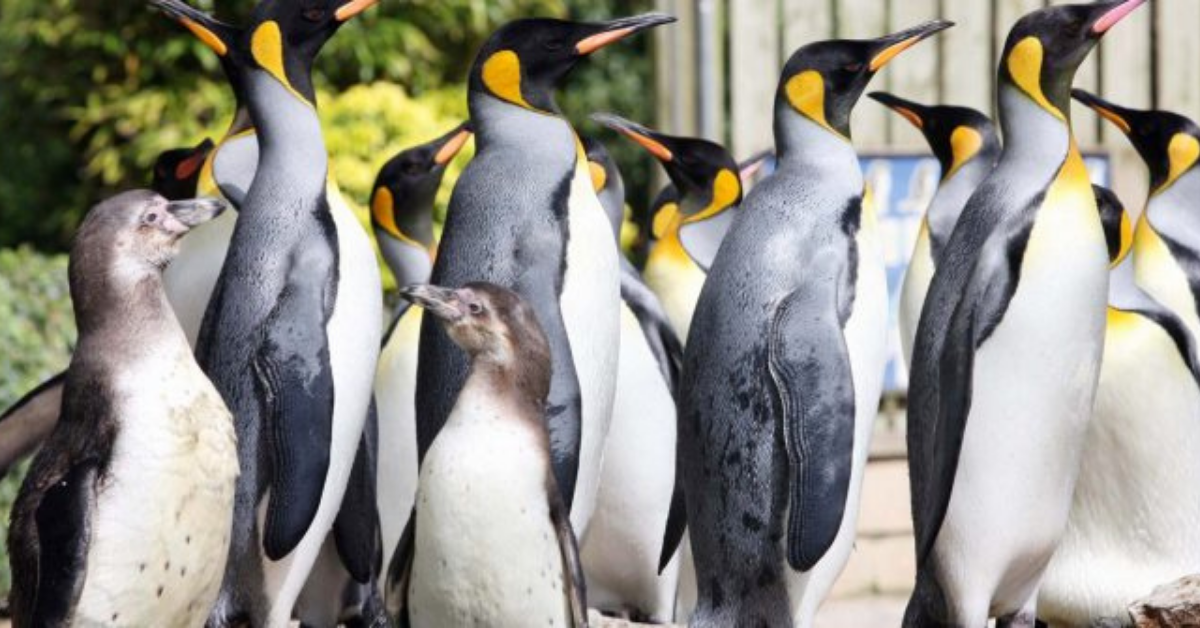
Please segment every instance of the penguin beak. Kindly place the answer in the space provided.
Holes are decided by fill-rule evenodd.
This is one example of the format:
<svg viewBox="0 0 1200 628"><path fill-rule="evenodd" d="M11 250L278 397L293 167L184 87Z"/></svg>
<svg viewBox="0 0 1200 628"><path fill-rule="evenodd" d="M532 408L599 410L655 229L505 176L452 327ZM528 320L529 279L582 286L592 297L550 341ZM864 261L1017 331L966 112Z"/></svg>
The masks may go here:
<svg viewBox="0 0 1200 628"><path fill-rule="evenodd" d="M661 135L639 124L609 113L597 113L592 115L591 119L625 136L642 147L662 162L669 163L674 160L674 153L666 144L667 140Z"/></svg>
<svg viewBox="0 0 1200 628"><path fill-rule="evenodd" d="M217 20L210 15L192 7L179 0L149 0L150 5L157 8L192 32L199 40L211 49L219 56L224 57L228 54L229 42L234 38L232 33L236 32L236 28Z"/></svg>
<svg viewBox="0 0 1200 628"><path fill-rule="evenodd" d="M748 183L764 166L768 158L772 157L774 153L770 150L765 150L751 156L751 157L738 164L739 172L739 177L744 184Z"/></svg>
<svg viewBox="0 0 1200 628"><path fill-rule="evenodd" d="M459 308L460 303L456 291L428 284L420 284L406 287L400 291L401 296L414 304L423 308L443 322L451 323L463 318L466 314Z"/></svg>
<svg viewBox="0 0 1200 628"><path fill-rule="evenodd" d="M211 139L206 138L202 143L193 149L193 154L179 163L176 167L174 173L176 180L183 181L191 177L201 167L211 151L214 145Z"/></svg>
<svg viewBox="0 0 1200 628"><path fill-rule="evenodd" d="M186 231L215 218L226 210L227 204L219 199L208 197L183 200L171 201L166 204L166 210L168 214L184 226Z"/></svg>
<svg viewBox="0 0 1200 628"><path fill-rule="evenodd" d="M1132 135L1133 129L1130 121L1134 112L1104 100L1097 96L1081 89L1074 89L1071 94L1075 100L1095 111L1099 115L1117 127L1128 136Z"/></svg>
<svg viewBox="0 0 1200 628"><path fill-rule="evenodd" d="M590 33L577 42L575 46L576 53L581 56L587 56L599 49L621 40L637 32L660 25L676 21L675 17L660 13L651 13L642 15L615 20L598 24L585 25L585 31Z"/></svg>
<svg viewBox="0 0 1200 628"><path fill-rule="evenodd" d="M892 110L908 121L919 130L923 131L928 110L925 106L895 96L884 92L871 92L868 96Z"/></svg>
<svg viewBox="0 0 1200 628"><path fill-rule="evenodd" d="M868 66L871 73L875 73L901 53L933 35L954 26L953 22L942 20L933 20L912 28L874 40L871 44L871 57Z"/></svg>
<svg viewBox="0 0 1200 628"><path fill-rule="evenodd" d="M376 4L379 0L352 0L340 6L335 12L335 18L340 22L344 22L348 20Z"/></svg>
<svg viewBox="0 0 1200 628"><path fill-rule="evenodd" d="M473 131L468 121L443 138L443 143L438 149L434 157L434 163L438 166L443 166L449 163L461 150L472 135Z"/></svg>
<svg viewBox="0 0 1200 628"><path fill-rule="evenodd" d="M1113 3L1098 5L1099 16L1092 26L1092 32L1097 36L1101 36L1145 2L1145 0L1120 0Z"/></svg>

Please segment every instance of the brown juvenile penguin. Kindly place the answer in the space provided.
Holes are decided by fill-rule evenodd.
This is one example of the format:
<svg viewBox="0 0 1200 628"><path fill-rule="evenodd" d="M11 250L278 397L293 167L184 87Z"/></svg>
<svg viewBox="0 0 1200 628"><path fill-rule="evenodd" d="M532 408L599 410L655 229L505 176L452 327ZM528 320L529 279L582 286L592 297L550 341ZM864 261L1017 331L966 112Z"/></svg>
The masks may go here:
<svg viewBox="0 0 1200 628"><path fill-rule="evenodd" d="M421 465L416 506L389 569L390 606L400 615L401 625L420 627L477 625L498 626L586 626L586 602L576 540L552 470L544 408L551 378L550 349L532 308L514 292L489 283L471 283L457 290L425 285L406 288L401 295L420 306L441 323L452 340L470 355L470 372L444 427L434 440Z"/></svg>
<svg viewBox="0 0 1200 628"><path fill-rule="evenodd" d="M162 288L162 272L176 254L180 238L193 227L217 216L225 207L220 201L203 199L170 202L150 190L121 193L91 209L80 229L71 252L69 278L80 340L65 376L61 417L23 483L12 514L9 543L14 580L11 599L15 627L90 624L202 626L218 592L228 545L238 464L232 418L224 402L198 366Z"/></svg>

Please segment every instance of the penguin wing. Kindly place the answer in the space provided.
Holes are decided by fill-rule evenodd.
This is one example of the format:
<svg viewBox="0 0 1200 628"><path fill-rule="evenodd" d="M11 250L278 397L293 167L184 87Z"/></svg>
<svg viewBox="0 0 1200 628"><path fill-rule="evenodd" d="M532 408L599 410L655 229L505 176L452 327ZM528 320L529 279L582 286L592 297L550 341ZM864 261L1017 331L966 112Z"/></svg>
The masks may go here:
<svg viewBox="0 0 1200 628"><path fill-rule="evenodd" d="M656 295L644 284L637 272L626 260L622 259L621 294L623 300L638 320L648 345L657 361L672 395L675 396L678 386L683 356L683 346L670 323L662 306Z"/></svg>
<svg viewBox="0 0 1200 628"><path fill-rule="evenodd" d="M271 459L270 493L263 539L264 552L272 560L279 560L292 551L306 533L319 505L329 464L334 402L334 386L326 326L330 301L328 284L299 279L301 275L318 272L330 277L332 259L327 247L307 247L301 244L306 250L295 255L290 273L298 279L286 285L266 323L265 334L252 366L268 437Z"/></svg>
<svg viewBox="0 0 1200 628"><path fill-rule="evenodd" d="M415 547L416 510L414 506L393 554L388 570L385 587L385 604L388 614L398 622L399 628L408 628L410 624L408 608L408 597Z"/></svg>
<svg viewBox="0 0 1200 628"><path fill-rule="evenodd" d="M100 456L90 456L79 462L63 464L62 460L39 459L35 464L14 507L10 543L14 579L12 606L16 618L27 617L29 626L56 626L69 624L83 589L87 568L87 559L100 465Z"/></svg>
<svg viewBox="0 0 1200 628"><path fill-rule="evenodd" d="M922 526L917 538L919 563L929 554L948 507L973 393L973 373L975 353L999 324L1016 290L1021 264L1033 223L1032 218L1008 229L993 233L985 243L972 271L966 292L951 314L937 368L938 390L937 421L929 435L931 439L928 450L932 458L923 478L928 487L924 494L921 519L931 525Z"/></svg>
<svg viewBox="0 0 1200 628"><path fill-rule="evenodd" d="M814 262L814 272L829 271L827 280L809 279L781 301L774 315L769 332L768 367L781 418L788 463L789 506L787 547L789 565L800 571L809 571L833 544L841 524L848 495L852 464L855 411L854 385L839 307L839 264L828 259Z"/></svg>
<svg viewBox="0 0 1200 628"><path fill-rule="evenodd" d="M548 484L547 496L549 500L551 520L555 528L557 539L563 559L564 590L568 593L574 628L586 628L588 624L587 618L586 587L583 571L579 555L577 541L569 519L569 512L559 492L551 480Z"/></svg>
<svg viewBox="0 0 1200 628"><path fill-rule="evenodd" d="M28 393L0 416L0 480L4 477L12 466L39 446L50 434L57 423L61 408L61 401L65 372L61 372L42 383Z"/></svg>
<svg viewBox="0 0 1200 628"><path fill-rule="evenodd" d="M333 525L334 540L340 558L348 573L360 584L368 584L379 571L382 558L382 544L376 495L376 453L371 435L378 421L375 401L373 397L369 406L368 429L364 430L351 471L343 501Z"/></svg>

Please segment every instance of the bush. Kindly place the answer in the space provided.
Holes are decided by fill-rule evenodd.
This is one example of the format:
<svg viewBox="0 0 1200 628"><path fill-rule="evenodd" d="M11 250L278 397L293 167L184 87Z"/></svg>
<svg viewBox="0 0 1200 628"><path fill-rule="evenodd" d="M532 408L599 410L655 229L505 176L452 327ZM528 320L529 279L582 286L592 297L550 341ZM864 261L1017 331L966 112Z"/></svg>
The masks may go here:
<svg viewBox="0 0 1200 628"><path fill-rule="evenodd" d="M7 408L33 387L66 367L75 342L75 332L67 279L67 259L65 255L44 256L27 247L14 250L0 250L0 345L5 348L5 357L0 363L0 408ZM6 544L9 512L23 473L23 469L11 473L0 485L0 515L5 523L0 528L0 595L7 593L11 583Z"/></svg>

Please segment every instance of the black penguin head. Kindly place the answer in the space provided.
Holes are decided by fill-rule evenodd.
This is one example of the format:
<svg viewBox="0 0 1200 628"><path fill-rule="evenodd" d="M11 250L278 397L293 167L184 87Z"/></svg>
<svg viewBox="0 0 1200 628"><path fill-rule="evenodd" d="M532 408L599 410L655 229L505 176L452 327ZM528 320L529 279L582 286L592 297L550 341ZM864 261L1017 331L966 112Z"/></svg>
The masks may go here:
<svg viewBox="0 0 1200 628"><path fill-rule="evenodd" d="M1001 58L999 77L1001 83L1013 86L1039 106L1065 122L1069 111L1070 90L1076 71L1103 35L1146 0L1117 0L1091 4L1054 6L1029 13L1017 21L1009 33Z"/></svg>
<svg viewBox="0 0 1200 628"><path fill-rule="evenodd" d="M921 131L940 163L944 179L948 179L964 165L977 157L985 158L994 163L998 156L1001 148L994 124L987 116L971 108L940 105L929 106L906 100L885 92L873 92L867 96L886 106L908 121Z"/></svg>
<svg viewBox="0 0 1200 628"><path fill-rule="evenodd" d="M1075 99L1092 109L1123 132L1134 146L1149 169L1151 190L1156 193L1166 189L1187 172L1195 168L1200 162L1200 128L1191 120L1174 112L1130 109L1114 104L1082 90L1073 90Z"/></svg>
<svg viewBox="0 0 1200 628"><path fill-rule="evenodd" d="M902 52L931 36L952 26L953 22L934 20L907 30L872 40L830 40L813 43L800 48L789 59L783 69L776 97L777 107L787 106L806 118L848 140L850 136L850 118L854 107L873 76L885 65Z"/></svg>
<svg viewBox="0 0 1200 628"><path fill-rule="evenodd" d="M550 354L547 340L532 308L515 292L490 283L476 282L467 284L457 290L431 285L414 285L401 289L401 296L423 308L443 325L451 339L477 361L504 369L517 369L527 374L532 396L544 400L549 388L550 374Z"/></svg>
<svg viewBox="0 0 1200 628"><path fill-rule="evenodd" d="M152 189L169 200L177 200L194 197L199 179L204 163L214 146L212 139L206 138L195 147L174 149L162 152L156 160L153 170Z"/></svg>
<svg viewBox="0 0 1200 628"><path fill-rule="evenodd" d="M371 218L375 228L400 241L431 251L434 243L432 209L435 198L448 164L461 150L473 133L467 121L438 138L427 143L403 150L383 165L376 179L371 196Z"/></svg>
<svg viewBox="0 0 1200 628"><path fill-rule="evenodd" d="M702 139L671 136L654 131L636 123L611 114L594 114L592 118L633 141L660 161L679 194L679 211L684 215L683 222L696 222L708 219L741 202L743 192L738 165L728 151L718 144Z"/></svg>
<svg viewBox="0 0 1200 628"><path fill-rule="evenodd" d="M159 7L182 24L219 55L240 99L246 69L253 68L267 72L300 98L310 103L316 103L311 78L312 66L321 48L345 21L375 4L379 0L261 0L253 10L248 28L242 29L224 23L178 0L149 0L152 5Z"/></svg>
<svg viewBox="0 0 1200 628"><path fill-rule="evenodd" d="M491 35L477 55L470 76L469 90L474 93L486 93L511 104L542 112L558 112L552 93L558 84L580 60L601 48L642 30L675 21L671 16L653 13L601 23L584 23L545 18L523 19L507 23Z"/></svg>
<svg viewBox="0 0 1200 628"><path fill-rule="evenodd" d="M123 193L106 200L90 210L76 236L71 255L71 267L124 268L137 267L163 269L177 253L179 239L194 227L215 218L227 207L221 200L209 198L170 201L151 190L137 190Z"/></svg>
<svg viewBox="0 0 1200 628"><path fill-rule="evenodd" d="M1123 204L1113 191L1105 187L1093 183L1092 187L1102 223L1109 255L1110 264L1115 266L1132 246L1133 236L1132 226Z"/></svg>

